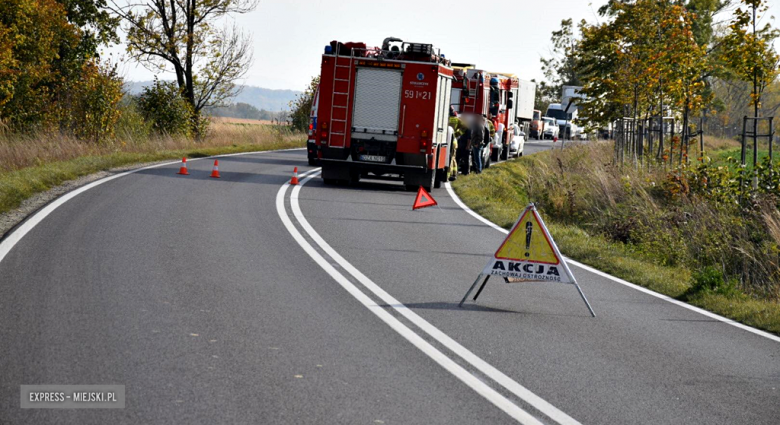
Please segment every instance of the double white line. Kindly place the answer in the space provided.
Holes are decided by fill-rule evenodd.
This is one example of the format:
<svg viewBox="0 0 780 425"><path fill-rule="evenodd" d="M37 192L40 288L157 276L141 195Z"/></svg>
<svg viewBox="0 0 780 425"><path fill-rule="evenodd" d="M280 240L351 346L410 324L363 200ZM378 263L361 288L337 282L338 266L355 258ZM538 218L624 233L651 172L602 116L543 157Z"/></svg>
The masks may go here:
<svg viewBox="0 0 780 425"><path fill-rule="evenodd" d="M408 308L363 274L336 252L312 227L305 218L299 206L298 197L301 189L308 181L319 173L319 169L303 172L301 184L294 187L289 198L293 216L301 228L320 249L376 297L412 323L425 333L464 361L518 398L554 421L561 424L580 424L577 421L538 396L480 358ZM278 214L290 234L309 256L349 293L385 323L445 369L500 409L519 422L526 424L541 424L541 421L484 382L480 378L457 363L391 314L384 307L377 304L340 272L315 248L310 244L293 223L286 209L285 196L290 185L286 182L277 193L276 204Z"/></svg>

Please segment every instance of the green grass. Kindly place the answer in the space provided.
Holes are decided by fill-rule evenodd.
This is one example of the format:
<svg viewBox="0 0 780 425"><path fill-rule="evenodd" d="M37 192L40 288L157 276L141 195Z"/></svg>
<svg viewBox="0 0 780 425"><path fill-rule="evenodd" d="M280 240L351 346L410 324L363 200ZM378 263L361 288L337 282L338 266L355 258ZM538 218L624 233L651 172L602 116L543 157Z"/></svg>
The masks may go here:
<svg viewBox="0 0 780 425"><path fill-rule="evenodd" d="M727 149L713 152L711 157L714 163L721 165L727 165L732 168L738 167L741 159L741 148L734 148L732 149ZM753 151L752 147L746 150L746 166L749 170L753 168ZM758 149L758 163L760 164L768 155L768 150ZM777 154L773 152L774 159L777 160ZM729 160L730 157L734 160Z"/></svg>
<svg viewBox="0 0 780 425"><path fill-rule="evenodd" d="M9 172L0 173L0 213L5 213L20 206L22 202L37 193L43 192L59 185L67 181L98 172L132 164L136 164L187 157L194 158L225 154L302 147L306 145L304 139L294 141L282 141L258 144L249 144L176 150L165 150L152 153L135 153L119 152L105 155L80 157L72 160L53 162Z"/></svg>
<svg viewBox="0 0 780 425"><path fill-rule="evenodd" d="M638 247L610 240L603 236L591 234L576 225L555 222L545 215L546 222L553 237L564 255L620 278L751 326L780 335L780 304L772 301L755 299L743 294L725 295L709 291L696 291L692 289L692 271L683 266L671 267L658 264ZM487 219L507 229L512 226L529 201L525 188L529 169L548 166L551 156L543 153L494 166L479 175L460 176L452 186L465 204Z"/></svg>

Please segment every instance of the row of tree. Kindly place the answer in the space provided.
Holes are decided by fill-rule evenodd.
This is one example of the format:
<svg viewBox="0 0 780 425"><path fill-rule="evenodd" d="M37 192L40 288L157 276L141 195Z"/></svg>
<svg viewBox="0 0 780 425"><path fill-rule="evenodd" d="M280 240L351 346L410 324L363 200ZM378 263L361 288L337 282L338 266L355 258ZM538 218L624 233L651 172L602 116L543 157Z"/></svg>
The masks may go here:
<svg viewBox="0 0 780 425"><path fill-rule="evenodd" d="M118 30L125 30L128 55L149 69L158 72L172 71L177 78L174 84L157 82L141 96L139 107L148 115L170 107L184 104L176 114L184 114L187 133L197 136L203 132L205 122L200 118L204 109L221 105L236 94L235 81L243 76L252 60L250 39L234 26L220 26L226 15L251 11L258 0L193 0L128 2L123 0L1 0L0 5L0 129L25 132L54 129L92 140L102 140L111 136L122 112L123 84L115 66L100 58L100 49L119 41ZM167 117L163 117L156 127L165 129Z"/></svg>
<svg viewBox="0 0 780 425"><path fill-rule="evenodd" d="M702 114L709 117L720 115L723 126L729 128L749 103L755 116L759 115L766 88L772 88L778 71L778 55L772 46L779 33L767 23L760 27L756 25L767 10L766 0L743 0L739 2L724 0L612 0L598 11L605 21L595 24L580 21L578 38L571 20L563 21L561 29L553 33L553 49L551 57L541 60L548 82L544 87L549 98L557 96L562 85L582 86L586 100L582 101L580 114L591 128L604 127L622 117L641 118L672 114L681 117L686 124L691 116ZM714 18L731 13L726 25L718 26L713 23ZM748 104L734 105L741 100Z"/></svg>

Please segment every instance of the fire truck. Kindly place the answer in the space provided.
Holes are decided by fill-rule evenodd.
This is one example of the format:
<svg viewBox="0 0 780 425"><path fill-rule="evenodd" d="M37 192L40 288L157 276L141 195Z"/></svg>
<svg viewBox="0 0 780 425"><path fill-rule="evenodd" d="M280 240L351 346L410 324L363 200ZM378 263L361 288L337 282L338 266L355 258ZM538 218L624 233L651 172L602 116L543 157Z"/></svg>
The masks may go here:
<svg viewBox="0 0 780 425"><path fill-rule="evenodd" d="M477 70L473 64L453 64L454 70L454 80L452 92L453 109L467 117L471 115L485 115L491 120L500 140L491 144L491 160L496 161L500 158L507 159L508 145L512 134L511 130L516 125L522 125L527 135L526 123L532 119L535 90L535 83L520 80L514 75ZM527 109L530 101L530 110Z"/></svg>
<svg viewBox="0 0 780 425"><path fill-rule="evenodd" d="M325 47L321 65L321 78L317 95L316 120L310 121L311 139L322 168L322 177L327 185L342 182L357 183L361 177L370 175L402 179L408 190L416 190L420 186L427 189L438 188L447 176L451 143L447 138L447 132L453 71L448 60L430 44L405 42L401 39L390 37L384 40L381 47L368 47L363 43L333 41Z"/></svg>

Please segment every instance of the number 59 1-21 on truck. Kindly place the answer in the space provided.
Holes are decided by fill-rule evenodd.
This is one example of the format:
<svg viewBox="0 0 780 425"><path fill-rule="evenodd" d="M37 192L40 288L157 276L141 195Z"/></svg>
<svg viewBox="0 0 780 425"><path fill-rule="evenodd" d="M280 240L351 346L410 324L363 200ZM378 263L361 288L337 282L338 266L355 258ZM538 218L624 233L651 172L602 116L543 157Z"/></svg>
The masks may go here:
<svg viewBox="0 0 780 425"><path fill-rule="evenodd" d="M316 127L310 136L310 146L314 148L322 166L322 177L327 185L341 181L355 183L363 176L370 174L378 176L393 176L401 179L410 191L422 186L429 190L440 185L446 179L451 145L447 132L453 71L448 60L430 44L410 43L392 37L384 40L382 47L368 47L363 43L342 43L334 40L326 48L322 58L321 79L317 95Z"/></svg>

